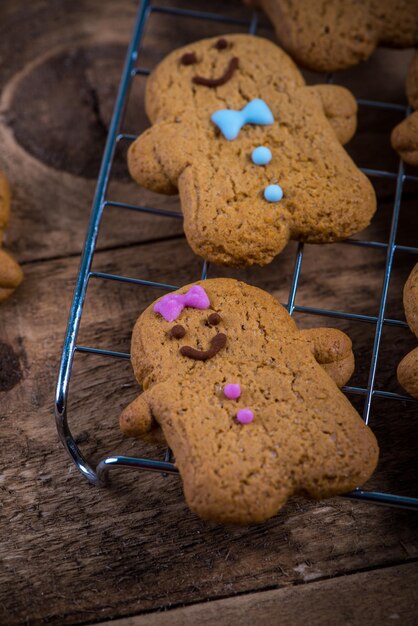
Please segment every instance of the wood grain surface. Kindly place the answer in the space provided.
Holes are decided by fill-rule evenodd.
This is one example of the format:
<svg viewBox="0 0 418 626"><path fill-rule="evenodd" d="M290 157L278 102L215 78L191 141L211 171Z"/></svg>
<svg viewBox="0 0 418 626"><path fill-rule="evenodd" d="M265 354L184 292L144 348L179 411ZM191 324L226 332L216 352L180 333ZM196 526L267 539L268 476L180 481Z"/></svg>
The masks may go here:
<svg viewBox="0 0 418 626"><path fill-rule="evenodd" d="M216 623L220 626L301 626L307 624L314 626L335 626L335 624L352 624L358 626L370 626L370 624L415 626L418 603L415 591L418 580L418 565L414 563L408 565L355 574L293 587L260 592L176 609L172 611L161 612L108 622L101 622L99 626L186 626L193 624L208 626ZM393 582L395 576L408 578L406 585L400 584L394 587Z"/></svg>
<svg viewBox="0 0 418 626"><path fill-rule="evenodd" d="M131 616L119 626L162 624L415 624L418 620L416 600L418 538L416 513L363 504L340 498L314 503L295 497L278 516L259 527L225 528L199 520L186 509L178 478L124 471L115 471L110 489L102 490L85 483L57 440L53 414L53 398L62 344L99 164L125 51L137 6L131 0L31 1L2 0L0 12L0 168L6 170L14 189L13 214L6 244L24 265L25 282L0 309L0 624L6 626L52 624L87 624ZM105 211L93 269L178 285L198 278L202 262L193 256L182 234L181 220L156 217L108 207ZM162 458L164 450L124 439L118 429L118 412L138 394L128 361L77 353L70 387L69 422L85 455L94 463L113 452ZM296 304L377 316L385 264L385 250L340 245L306 246ZM416 462L418 439L416 403L374 400L370 422L381 446L381 460L369 487L417 497ZM135 317L160 293L150 288L94 279L90 281L79 337L79 344L127 352ZM349 86L357 96L404 103L403 83L410 52L380 50L365 64L336 76L336 82ZM169 50L200 37L245 29L154 13L148 22L138 64L152 68ZM397 172L398 160L389 143L390 129L399 121L401 113L360 107L358 133L347 148L360 166ZM210 276L236 276L267 289L285 303L291 280L296 246L293 242L270 266L239 271L210 267ZM301 326L330 325L345 329L353 339L357 367L351 384L366 386L374 335L374 325L296 314ZM384 327L376 388L400 392L394 372L400 359L416 342L405 328ZM126 146L120 146L107 198L178 210L178 201L140 190L128 179L124 158ZM387 242L395 193L395 180L373 178L378 198L378 212L371 226L358 238ZM417 245L417 182L405 182L397 242L404 245ZM404 320L400 292L416 259L412 254L396 252L386 316ZM147 126L142 105L144 78L136 78L122 130L135 134ZM211 1L209 10L244 17L252 15L238 0L227 2ZM210 3L167 0L158 4L207 9ZM266 21L262 21L260 33L272 37ZM362 411L363 399L352 396L352 401ZM324 79L310 74L310 82Z"/></svg>

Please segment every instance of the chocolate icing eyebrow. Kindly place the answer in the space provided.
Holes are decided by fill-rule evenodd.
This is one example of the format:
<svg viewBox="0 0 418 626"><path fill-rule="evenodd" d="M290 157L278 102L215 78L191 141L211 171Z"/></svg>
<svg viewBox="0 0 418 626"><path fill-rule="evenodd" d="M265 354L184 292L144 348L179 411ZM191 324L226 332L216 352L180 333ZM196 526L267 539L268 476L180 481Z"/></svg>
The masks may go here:
<svg viewBox="0 0 418 626"><path fill-rule="evenodd" d="M180 348L180 352L182 355L195 360L205 361L215 356L225 345L227 340L227 336L223 333L219 333L213 337L210 342L210 348L205 351L195 349L190 346L184 346Z"/></svg>
<svg viewBox="0 0 418 626"><path fill-rule="evenodd" d="M230 61L228 66L224 73L220 78L214 79L203 77L198 75L193 77L192 81L193 83L209 87L215 87L220 86L228 82L233 75L235 71L239 65L239 60L237 57L233 57Z"/></svg>
<svg viewBox="0 0 418 626"><path fill-rule="evenodd" d="M196 63L197 62L197 58L195 53L193 52L189 52L191 53L186 53L181 56L180 62L184 65L191 65Z"/></svg>

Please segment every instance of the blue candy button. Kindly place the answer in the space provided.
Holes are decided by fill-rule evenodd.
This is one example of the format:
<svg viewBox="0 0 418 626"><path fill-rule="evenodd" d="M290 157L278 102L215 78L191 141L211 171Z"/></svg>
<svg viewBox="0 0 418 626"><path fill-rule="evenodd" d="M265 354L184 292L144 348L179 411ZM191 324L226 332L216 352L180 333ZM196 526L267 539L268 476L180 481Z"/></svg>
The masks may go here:
<svg viewBox="0 0 418 626"><path fill-rule="evenodd" d="M283 192L282 188L278 185L274 184L267 186L264 191L264 198L269 202L276 202L280 201L283 197Z"/></svg>
<svg viewBox="0 0 418 626"><path fill-rule="evenodd" d="M265 165L270 162L272 158L272 154L269 148L263 146L259 146L252 151L251 157L254 164L259 165Z"/></svg>

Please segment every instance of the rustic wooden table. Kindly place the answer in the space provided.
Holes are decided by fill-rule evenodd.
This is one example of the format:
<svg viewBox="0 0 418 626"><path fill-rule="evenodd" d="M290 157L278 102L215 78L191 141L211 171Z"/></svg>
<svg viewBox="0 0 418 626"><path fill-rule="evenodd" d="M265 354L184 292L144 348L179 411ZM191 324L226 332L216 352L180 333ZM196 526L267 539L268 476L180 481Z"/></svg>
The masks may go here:
<svg viewBox="0 0 418 626"><path fill-rule="evenodd" d="M79 475L57 439L53 415L54 390L65 328L99 165L127 43L137 6L132 0L61 0L57 2L2 0L0 11L0 168L6 170L14 189L13 217L6 243L24 265L25 283L0 309L0 455L1 515L0 623L6 625L107 623L129 626L189 624L250 625L417 624L418 540L416 513L369 505L340 498L317 503L294 498L281 513L262 526L250 528L224 528L198 520L185 506L178 478L144 473L116 472L109 491L89 486ZM105 214L94 263L95 269L177 284L196 279L200 264L185 244L180 222L112 209ZM123 439L117 427L118 412L138 393L128 362L78 354L72 379L69 412L73 429L85 454L96 461L113 452L156 456L154 448ZM377 315L385 261L385 251L334 245L307 248L297 303ZM416 464L418 437L416 404L375 400L370 423L379 440L382 460L368 487L417 497ZM128 352L131 327L137 315L156 295L152 290L127 284L91 282L80 332L80 343ZM350 87L359 96L404 103L403 81L410 52L380 50L368 63L339 75L337 81ZM348 148L359 165L396 171L398 162L389 145L389 134L400 113L361 108L358 134ZM151 67L171 49L205 35L227 33L231 26L153 15L146 30L141 63ZM211 275L239 275L285 300L291 279L295 244L291 244L268 268L234 272L213 268ZM395 375L396 363L416 342L409 331L390 327L384 329L377 379L378 388L400 392ZM141 191L128 179L123 153L116 155L109 198L177 208L177 201ZM353 340L358 365L352 384L366 385L374 330L373 324L330 321L349 332ZM363 238L387 241L395 190L394 181L374 179L379 205L378 214ZM418 184L405 184L398 242L416 246L418 216L416 204ZM401 290L414 261L414 256L397 252L386 315L402 319ZM147 125L142 106L144 79L137 79L123 130L137 134ZM214 0L209 9L250 16L237 0L226 3ZM300 315L296 317L302 325L331 322ZM176 5L203 8L209 3L184 0ZM262 26L260 34L273 34ZM363 402L353 398L360 410Z"/></svg>

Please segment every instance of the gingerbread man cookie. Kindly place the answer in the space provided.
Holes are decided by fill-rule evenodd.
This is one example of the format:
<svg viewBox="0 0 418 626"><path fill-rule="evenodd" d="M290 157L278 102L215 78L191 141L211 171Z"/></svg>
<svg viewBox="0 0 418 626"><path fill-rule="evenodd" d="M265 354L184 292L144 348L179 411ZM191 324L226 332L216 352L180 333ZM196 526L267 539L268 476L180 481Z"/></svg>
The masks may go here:
<svg viewBox="0 0 418 626"><path fill-rule="evenodd" d="M123 411L119 421L125 435L147 439L159 438L160 428L173 452L183 483L185 498L190 508L202 518L228 523L260 523L275 514L292 494L301 493L313 498L322 498L350 490L368 479L377 464L378 446L372 433L337 386L346 383L353 370L351 342L345 334L335 329L312 329L300 331L286 310L269 293L232 279L210 279L189 285L158 300L140 315L133 331L131 353L134 373L144 392Z"/></svg>
<svg viewBox="0 0 418 626"><path fill-rule="evenodd" d="M349 67L367 59L379 45L397 48L406 48L418 45L418 1L412 0L247 0L247 4L257 5L265 11L274 26L280 43L299 64L314 70L324 72L331 72Z"/></svg>
<svg viewBox="0 0 418 626"><path fill-rule="evenodd" d="M416 264L411 273L404 287L403 298L406 320L411 330L418 339L418 264ZM407 392L414 397L418 399L418 346L405 356L400 363L397 370L398 381Z"/></svg>
<svg viewBox="0 0 418 626"><path fill-rule="evenodd" d="M391 141L393 147L399 154L404 161L414 166L418 166L418 53L415 53L408 70L406 85L406 91L409 103L415 111L392 130Z"/></svg>
<svg viewBox="0 0 418 626"><path fill-rule="evenodd" d="M22 270L15 260L5 250L0 248L0 302L8 298L21 283L23 276ZM7 180L4 174L0 171L0 247L3 241L4 231L9 223L10 213L10 188Z"/></svg>
<svg viewBox="0 0 418 626"><path fill-rule="evenodd" d="M369 181L357 168L341 145L353 135L356 124L356 103L350 92L341 87L330 85L306 86L300 73L286 53L267 40L247 35L229 35L224 38L203 40L171 53L149 76L146 91L146 111L153 125L130 146L128 160L130 174L142 186L168 195L179 192L186 236L194 252L210 261L235 266L269 263L285 246L290 239L319 243L332 242L346 238L366 227L375 211L375 194Z"/></svg>

